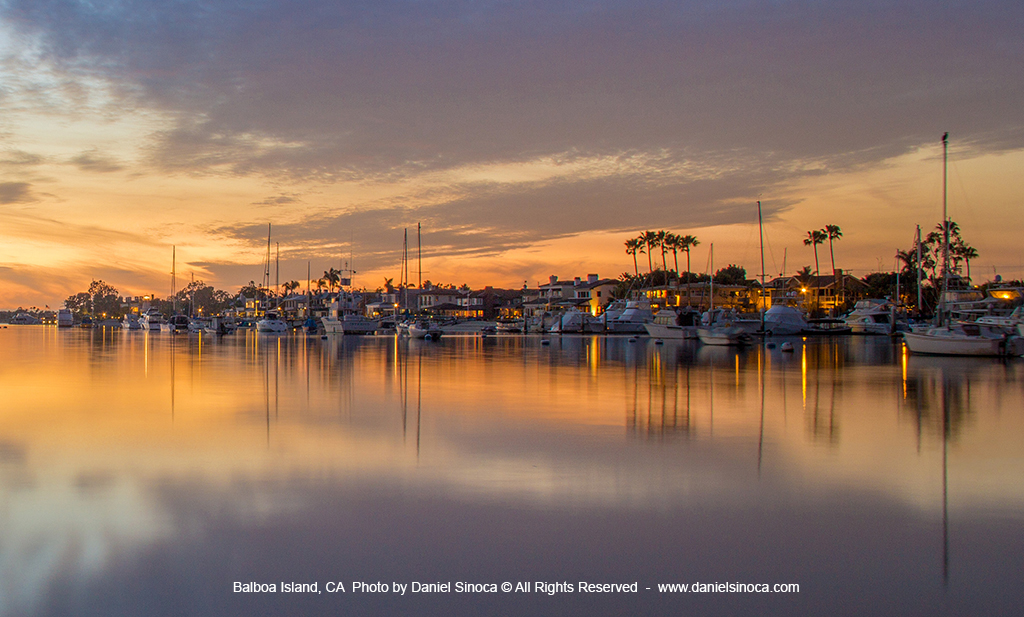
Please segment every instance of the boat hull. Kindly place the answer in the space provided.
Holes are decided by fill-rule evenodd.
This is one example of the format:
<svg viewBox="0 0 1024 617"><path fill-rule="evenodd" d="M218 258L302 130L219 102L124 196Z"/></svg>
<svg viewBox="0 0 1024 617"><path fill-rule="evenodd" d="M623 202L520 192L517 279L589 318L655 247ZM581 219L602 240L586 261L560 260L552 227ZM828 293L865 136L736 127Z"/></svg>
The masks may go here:
<svg viewBox="0 0 1024 617"><path fill-rule="evenodd" d="M1004 339L979 336L949 334L921 333L907 332L903 334L905 345L913 354L965 356L1001 356L1007 354L1007 343Z"/></svg>

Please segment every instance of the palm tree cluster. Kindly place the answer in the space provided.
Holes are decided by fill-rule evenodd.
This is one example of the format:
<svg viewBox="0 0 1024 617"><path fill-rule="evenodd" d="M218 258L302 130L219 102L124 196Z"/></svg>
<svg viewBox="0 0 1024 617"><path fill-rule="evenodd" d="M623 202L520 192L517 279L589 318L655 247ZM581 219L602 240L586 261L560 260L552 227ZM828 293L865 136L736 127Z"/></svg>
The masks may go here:
<svg viewBox="0 0 1024 617"><path fill-rule="evenodd" d="M671 250L673 256L674 268L672 272L679 276L678 252L685 252L687 259L687 275L690 271L690 253L692 248L700 244L696 237L692 235L682 235L662 230L658 231L645 231L635 238L625 241L626 253L632 256L634 261L634 277L639 278L639 268L637 260L637 254L647 254L649 269L648 274L653 276L656 266L653 257L655 251L660 250L662 263L660 270L668 273L666 253Z"/></svg>
<svg viewBox="0 0 1024 617"><path fill-rule="evenodd" d="M820 270L817 250L817 246L824 243L827 240L829 244L832 271L835 272L834 248L833 241L842 238L842 233L841 228L837 225L830 224L821 229L808 231L807 236L803 241L804 245L812 246L814 250L815 262L815 274L820 275Z"/></svg>

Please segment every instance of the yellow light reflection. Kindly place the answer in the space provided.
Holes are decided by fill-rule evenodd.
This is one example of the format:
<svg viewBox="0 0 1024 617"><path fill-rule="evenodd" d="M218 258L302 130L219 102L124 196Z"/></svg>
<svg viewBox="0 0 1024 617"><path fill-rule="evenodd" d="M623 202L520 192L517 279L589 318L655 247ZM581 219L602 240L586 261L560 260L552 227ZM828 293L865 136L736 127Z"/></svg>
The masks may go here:
<svg viewBox="0 0 1024 617"><path fill-rule="evenodd" d="M802 403L804 410L806 410L807 396L807 368L806 345L805 343L802 347L801 371L802 383Z"/></svg>

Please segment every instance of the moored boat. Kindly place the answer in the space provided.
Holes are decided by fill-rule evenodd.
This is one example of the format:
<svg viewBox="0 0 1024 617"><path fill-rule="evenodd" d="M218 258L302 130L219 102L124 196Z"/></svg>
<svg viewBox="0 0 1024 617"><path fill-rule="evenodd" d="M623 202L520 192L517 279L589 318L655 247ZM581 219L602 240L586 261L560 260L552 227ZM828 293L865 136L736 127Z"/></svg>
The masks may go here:
<svg viewBox="0 0 1024 617"><path fill-rule="evenodd" d="M957 326L933 327L923 332L903 332L904 342L911 353L917 354L963 356L984 356L997 357L1024 354L1024 339L1014 336L988 334L969 324Z"/></svg>
<svg viewBox="0 0 1024 617"><path fill-rule="evenodd" d="M287 332L289 328L287 323L281 319L278 313L272 311L268 311L263 318L258 321L256 325L257 332L262 333L269 333L274 334Z"/></svg>
<svg viewBox="0 0 1024 617"><path fill-rule="evenodd" d="M61 308L57 314L57 326L62 328L67 327L72 327L74 324L74 319L72 311L66 308Z"/></svg>

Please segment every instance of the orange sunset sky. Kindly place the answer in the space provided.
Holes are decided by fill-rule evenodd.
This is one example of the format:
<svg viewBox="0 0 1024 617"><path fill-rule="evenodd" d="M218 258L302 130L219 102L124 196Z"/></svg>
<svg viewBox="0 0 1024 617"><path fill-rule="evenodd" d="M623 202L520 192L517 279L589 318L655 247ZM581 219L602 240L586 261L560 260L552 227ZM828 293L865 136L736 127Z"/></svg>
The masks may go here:
<svg viewBox="0 0 1024 617"><path fill-rule="evenodd" d="M280 247L280 280L303 280L351 260L357 287L377 288L387 276L398 279L403 230L408 227L414 256L416 223L423 224L423 279L507 287L593 273L613 277L634 268L622 242L646 228L697 235L692 269L704 271L713 241L716 269L733 262L759 272L756 200L765 205L766 271L774 276L815 262L802 240L810 229L839 224L845 236L835 245L836 265L857 275L893 268L895 250L911 247L916 224L931 230L942 213L942 132L950 132L948 210L980 257L970 264L975 280L1024 278L1024 254L1019 237L1024 221L1024 13L1017 2L995 1L936 5L928 2L371 2L160 2L128 0L103 6L69 0L0 1L0 308L56 305L101 278L126 295L170 292L171 247L176 246L178 282L191 276L230 291L261 277L268 222Z"/></svg>

